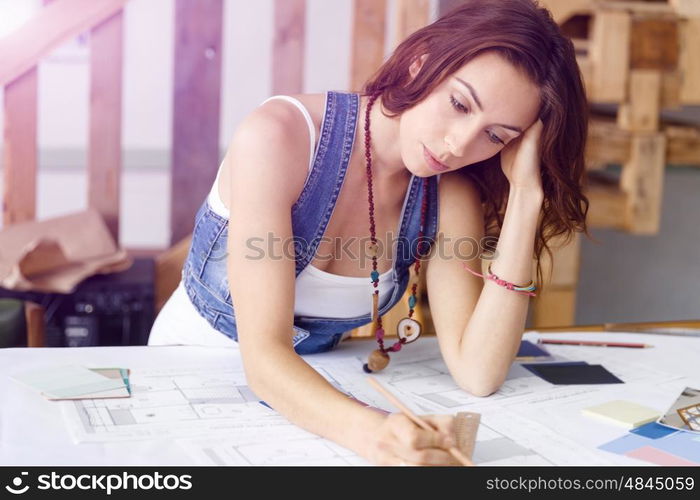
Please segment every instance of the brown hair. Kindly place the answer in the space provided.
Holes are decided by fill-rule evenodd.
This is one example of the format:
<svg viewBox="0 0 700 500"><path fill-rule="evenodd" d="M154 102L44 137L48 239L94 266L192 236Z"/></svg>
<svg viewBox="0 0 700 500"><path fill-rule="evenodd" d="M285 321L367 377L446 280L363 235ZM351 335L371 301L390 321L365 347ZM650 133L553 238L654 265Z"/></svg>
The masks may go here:
<svg viewBox="0 0 700 500"><path fill-rule="evenodd" d="M551 251L547 243L551 238L562 235L564 242L569 242L575 230L588 234L585 221L589 203L581 188L585 179L584 151L587 134L588 109L583 82L576 60L572 42L562 34L548 11L532 0L465 0L463 4L448 13L435 22L416 31L403 41L363 88L362 95L380 94L384 108L395 116L418 103L446 78L480 53L493 50L527 75L540 89L541 105L539 115L544 125L541 138L541 172L544 200L536 235L534 252L537 260L537 283L542 286L541 254L545 249L551 257ZM508 197L509 184L500 167L500 153L458 171L473 180L479 191L485 214L485 233L493 242L500 235ZM417 76L411 81L408 69L411 63L424 54L427 55Z"/></svg>

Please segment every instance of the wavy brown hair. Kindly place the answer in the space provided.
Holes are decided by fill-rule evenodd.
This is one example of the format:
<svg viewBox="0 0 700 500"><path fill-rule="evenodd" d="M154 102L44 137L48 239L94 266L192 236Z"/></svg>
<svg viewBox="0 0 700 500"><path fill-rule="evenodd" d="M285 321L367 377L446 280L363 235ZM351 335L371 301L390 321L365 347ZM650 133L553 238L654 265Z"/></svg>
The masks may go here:
<svg viewBox="0 0 700 500"><path fill-rule="evenodd" d="M563 35L549 12L532 0L468 0L433 23L418 30L405 39L362 89L362 95L381 94L383 107L394 117L417 104L445 79L479 54L489 51L496 52L525 74L539 87L541 102L539 116L544 125L541 138L541 172L544 200L536 234L534 253L537 260L537 281L542 285L541 253L546 250L551 257L552 253L548 243L552 238L560 236L564 244L570 241L574 232L583 232L588 236L586 221L589 203L582 191L585 179L584 152L587 134L588 110L583 81L576 59L572 42ZM508 197L509 183L500 167L500 152L492 157L457 171L473 180L479 191L485 215L484 226L488 241L497 241L502 227ZM409 74L409 65L423 54L427 56L417 76L412 81Z"/></svg>

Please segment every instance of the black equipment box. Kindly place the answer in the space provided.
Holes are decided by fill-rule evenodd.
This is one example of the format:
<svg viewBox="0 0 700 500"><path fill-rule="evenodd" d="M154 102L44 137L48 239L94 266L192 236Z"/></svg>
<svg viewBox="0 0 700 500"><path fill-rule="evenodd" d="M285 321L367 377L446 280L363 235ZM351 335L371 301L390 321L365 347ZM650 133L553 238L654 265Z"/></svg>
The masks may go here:
<svg viewBox="0 0 700 500"><path fill-rule="evenodd" d="M0 288L0 298L14 298L33 301L43 306L45 310L46 347L68 347L126 345L145 345L155 316L154 288L155 266L153 258L135 258L132 266L127 270L116 273L94 275L81 282L71 294L31 292L22 292Z"/></svg>

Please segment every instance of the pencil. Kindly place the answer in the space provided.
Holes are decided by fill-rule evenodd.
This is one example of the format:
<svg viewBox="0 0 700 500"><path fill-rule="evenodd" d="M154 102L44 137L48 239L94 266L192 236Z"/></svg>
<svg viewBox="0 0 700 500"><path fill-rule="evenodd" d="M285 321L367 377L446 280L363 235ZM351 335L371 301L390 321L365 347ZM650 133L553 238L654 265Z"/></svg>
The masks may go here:
<svg viewBox="0 0 700 500"><path fill-rule="evenodd" d="M368 377L368 380L371 385L391 403L401 410L401 412L417 425L425 430L436 430L427 422L416 415L395 396L380 384L377 380L372 377ZM458 449L455 447L450 447L448 451L450 452L455 459L465 466L474 466L473 462Z"/></svg>
<svg viewBox="0 0 700 500"><path fill-rule="evenodd" d="M568 345L594 346L613 347L645 348L652 347L654 346L650 344L638 343L615 342L595 341L568 340L550 339L540 339L537 343L545 344Z"/></svg>

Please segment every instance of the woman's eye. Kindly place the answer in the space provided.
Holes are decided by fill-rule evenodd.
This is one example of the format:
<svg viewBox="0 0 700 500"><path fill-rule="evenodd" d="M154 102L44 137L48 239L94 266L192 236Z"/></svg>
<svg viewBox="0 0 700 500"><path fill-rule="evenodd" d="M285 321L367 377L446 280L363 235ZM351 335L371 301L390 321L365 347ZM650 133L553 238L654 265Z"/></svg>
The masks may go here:
<svg viewBox="0 0 700 500"><path fill-rule="evenodd" d="M487 133L491 142L498 144L503 144L504 146L504 143L499 137L494 134L490 133Z"/></svg>
<svg viewBox="0 0 700 500"><path fill-rule="evenodd" d="M458 101L451 95L450 96L450 101L453 107L458 110L465 113L469 113L469 109L462 104Z"/></svg>
<svg viewBox="0 0 700 500"><path fill-rule="evenodd" d="M469 108L468 108L462 104L451 95L450 96L450 102L453 107L461 112L468 113L470 112ZM487 133L490 141L496 144L504 145L505 143L496 135L492 133L488 132Z"/></svg>

